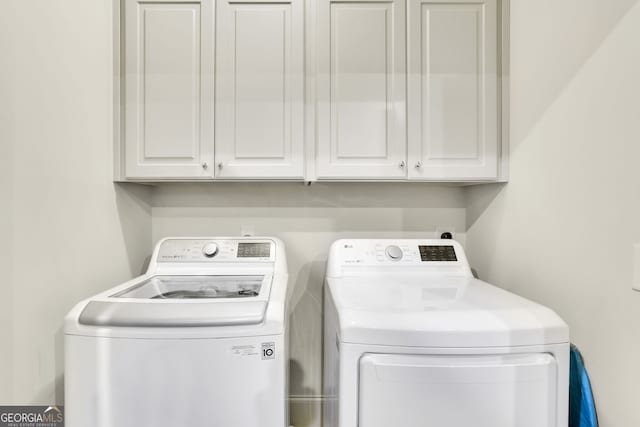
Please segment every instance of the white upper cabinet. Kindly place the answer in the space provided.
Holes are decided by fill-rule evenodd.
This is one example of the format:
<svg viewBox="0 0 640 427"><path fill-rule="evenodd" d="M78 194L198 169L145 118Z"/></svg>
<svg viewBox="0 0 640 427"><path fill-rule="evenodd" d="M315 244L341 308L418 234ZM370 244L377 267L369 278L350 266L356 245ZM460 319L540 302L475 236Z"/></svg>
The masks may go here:
<svg viewBox="0 0 640 427"><path fill-rule="evenodd" d="M498 120L498 57L497 0L409 0L408 23L408 119L409 179L426 180L496 180L498 172L499 143Z"/></svg>
<svg viewBox="0 0 640 427"><path fill-rule="evenodd" d="M116 179L145 181L212 180L338 180L487 182L506 179L507 167L508 89L500 79L508 73L508 0L116 0L122 20L116 20L116 50L121 49L113 64L121 72L115 82L117 103L115 126L120 143L116 145Z"/></svg>
<svg viewBox="0 0 640 427"><path fill-rule="evenodd" d="M316 176L320 179L402 179L407 177L406 159L405 88L406 77L405 62L405 0L317 0L317 48L318 52Z"/></svg>
<svg viewBox="0 0 640 427"><path fill-rule="evenodd" d="M189 179L212 178L214 146L213 136L214 44L214 0L165 1L125 0L124 42L124 136L125 176L132 179Z"/></svg>
<svg viewBox="0 0 640 427"><path fill-rule="evenodd" d="M216 177L233 179L254 178L277 179L304 178L304 6L302 0L265 0L255 1L219 0L217 4L216 127Z"/></svg>

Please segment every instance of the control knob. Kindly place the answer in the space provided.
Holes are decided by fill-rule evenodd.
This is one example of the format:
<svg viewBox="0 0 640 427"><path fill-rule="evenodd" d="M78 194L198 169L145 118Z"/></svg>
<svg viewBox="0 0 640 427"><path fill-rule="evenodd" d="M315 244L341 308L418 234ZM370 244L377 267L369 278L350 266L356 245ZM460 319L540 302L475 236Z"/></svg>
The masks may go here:
<svg viewBox="0 0 640 427"><path fill-rule="evenodd" d="M211 258L215 256L218 252L218 245L215 243L208 243L203 247L202 252L206 257Z"/></svg>
<svg viewBox="0 0 640 427"><path fill-rule="evenodd" d="M394 261L398 261L402 259L403 255L403 252L401 248L395 245L391 245L386 247L385 252L388 258Z"/></svg>

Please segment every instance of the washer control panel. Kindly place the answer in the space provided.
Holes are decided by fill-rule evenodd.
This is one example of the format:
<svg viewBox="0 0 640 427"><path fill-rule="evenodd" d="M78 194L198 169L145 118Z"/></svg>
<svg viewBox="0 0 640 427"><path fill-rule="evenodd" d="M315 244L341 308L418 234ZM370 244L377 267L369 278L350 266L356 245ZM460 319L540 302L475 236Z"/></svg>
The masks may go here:
<svg viewBox="0 0 640 427"><path fill-rule="evenodd" d="M275 242L271 240L250 240L218 239L214 240L202 239L167 239L158 247L157 262L183 263L194 262L271 262L275 260Z"/></svg>
<svg viewBox="0 0 640 427"><path fill-rule="evenodd" d="M270 243L266 242L238 242L237 258L269 258L271 249Z"/></svg>
<svg viewBox="0 0 640 427"><path fill-rule="evenodd" d="M207 258L211 258L218 254L218 245L213 242L209 242L211 243L206 243L203 247L202 252Z"/></svg>

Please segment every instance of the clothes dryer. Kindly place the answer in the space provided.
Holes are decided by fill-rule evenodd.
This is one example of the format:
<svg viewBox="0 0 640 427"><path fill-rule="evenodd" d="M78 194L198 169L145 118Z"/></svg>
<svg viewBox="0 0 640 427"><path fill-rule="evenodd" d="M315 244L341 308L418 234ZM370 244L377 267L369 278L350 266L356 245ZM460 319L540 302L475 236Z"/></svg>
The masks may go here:
<svg viewBox="0 0 640 427"><path fill-rule="evenodd" d="M552 310L474 278L461 245L451 240L338 240L330 250L325 288L324 371L324 389L327 400L324 409L324 427L413 427L436 426L459 427L566 427L568 406L569 349L569 328Z"/></svg>

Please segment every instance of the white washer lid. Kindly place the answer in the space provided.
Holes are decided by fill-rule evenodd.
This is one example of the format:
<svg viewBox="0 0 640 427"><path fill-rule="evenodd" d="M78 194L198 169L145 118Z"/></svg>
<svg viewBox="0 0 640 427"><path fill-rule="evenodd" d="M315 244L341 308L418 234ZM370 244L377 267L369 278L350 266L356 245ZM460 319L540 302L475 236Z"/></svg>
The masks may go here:
<svg viewBox="0 0 640 427"><path fill-rule="evenodd" d="M154 299L240 299L260 296L265 279L265 275L156 275L111 296L113 298Z"/></svg>
<svg viewBox="0 0 640 427"><path fill-rule="evenodd" d="M151 327L188 327L250 325L262 323L264 319L267 306L266 301L244 302L202 302L193 302L160 302L156 301L142 302L128 302L90 301L81 313L79 320L80 324L92 326Z"/></svg>
<svg viewBox="0 0 640 427"><path fill-rule="evenodd" d="M368 278L327 278L329 291L338 312L341 341L351 343L402 346L437 347L502 347L564 343L569 341L568 327L552 310L506 291L473 278L463 277L442 277L418 275L387 275Z"/></svg>
<svg viewBox="0 0 640 427"><path fill-rule="evenodd" d="M114 293L109 292L88 302L79 316L79 324L91 326L149 327L184 327L254 325L264 322L270 291L272 277L265 275L186 275L180 276L159 275L148 277Z"/></svg>

